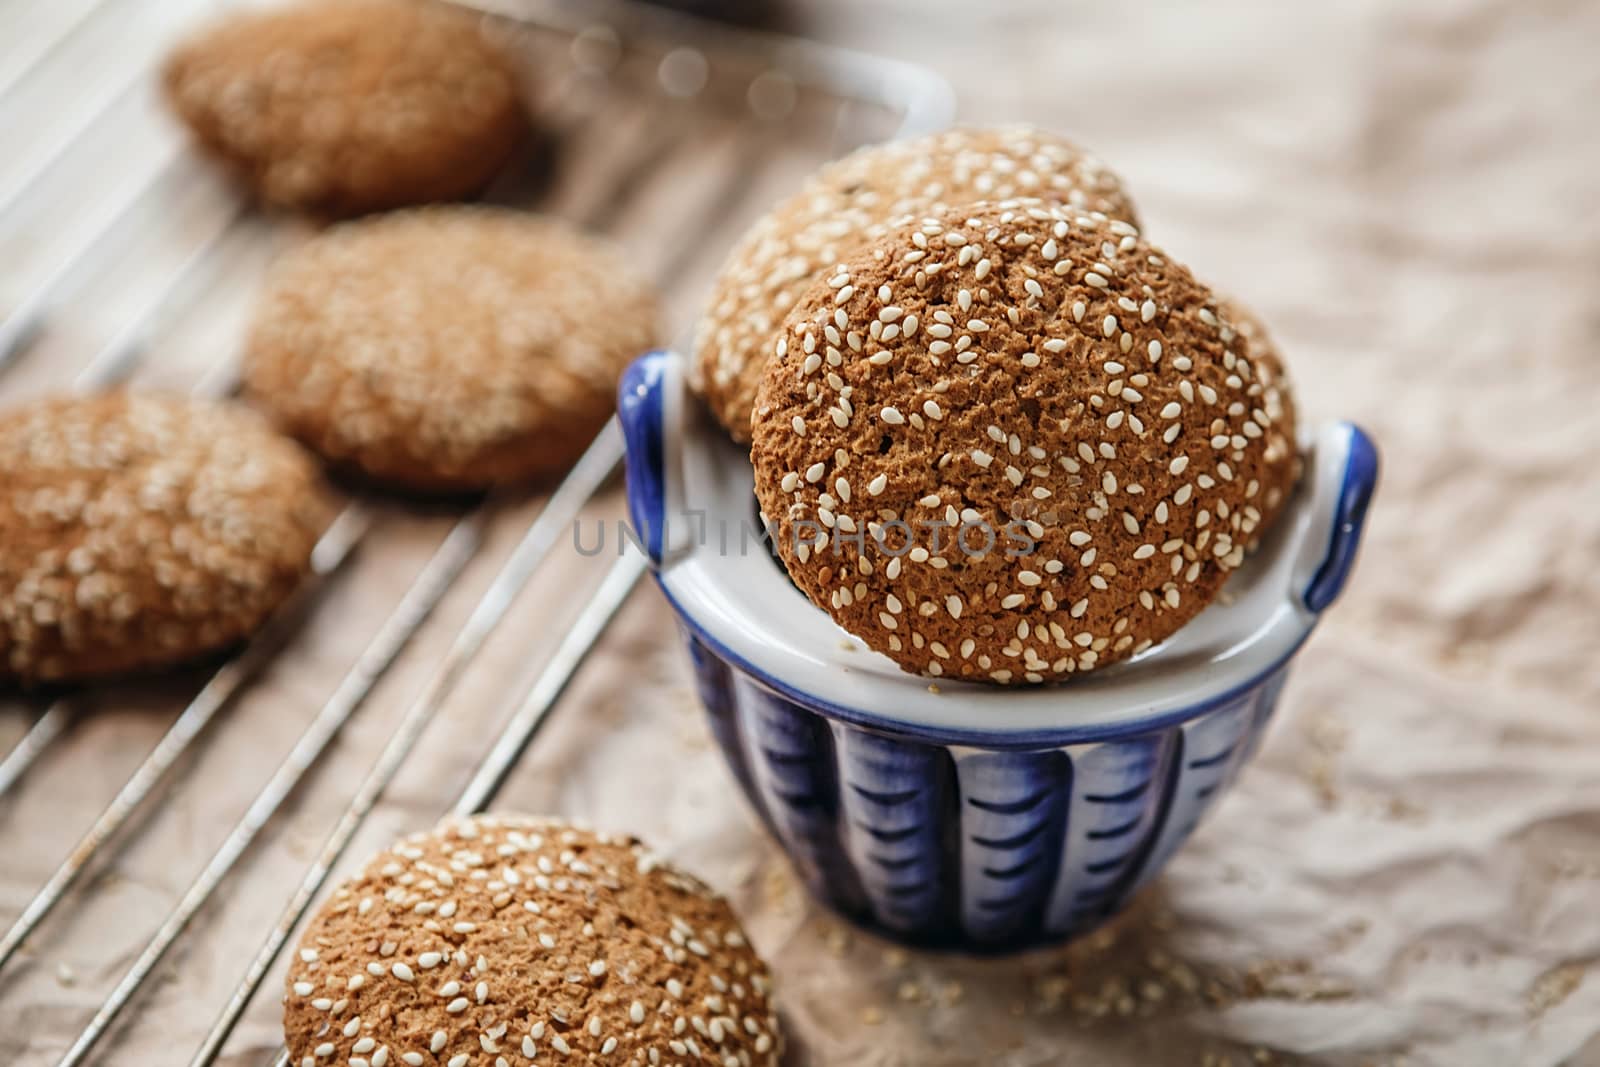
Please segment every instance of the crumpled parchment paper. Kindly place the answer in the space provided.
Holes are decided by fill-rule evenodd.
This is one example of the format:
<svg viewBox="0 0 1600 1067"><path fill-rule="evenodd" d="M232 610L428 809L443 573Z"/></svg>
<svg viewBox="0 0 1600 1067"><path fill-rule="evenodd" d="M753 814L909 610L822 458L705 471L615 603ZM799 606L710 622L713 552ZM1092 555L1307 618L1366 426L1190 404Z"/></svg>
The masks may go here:
<svg viewBox="0 0 1600 1067"><path fill-rule="evenodd" d="M956 83L968 120L1030 119L1076 134L1116 164L1131 182L1153 239L1260 311L1286 350L1308 417L1357 419L1384 447L1385 478L1353 585L1300 659L1262 753L1162 879L1105 931L1059 950L983 962L906 952L850 929L809 902L736 793L696 709L669 612L652 589L642 589L507 787L503 807L558 811L645 836L731 894L776 970L797 1065L949 1065L1600 1064L1600 442L1600 139L1594 132L1600 9L1574 0L1366 0L1338 5L997 3L984 8L884 0L801 5L823 36L932 63ZM10 1063L52 1063L249 799L230 769L285 752L336 677L375 625L444 519L422 517L393 527L372 551L394 562L337 588L298 646L296 668L273 671L217 737L65 923L46 927L25 964L0 980L0 1030ZM104 1049L104 1063L184 1063L378 746L488 576L479 566L270 835L237 873ZM595 574L572 559L527 596L360 837L355 854L431 821L466 779L511 695ZM0 811L0 915L14 915L165 724L127 704L87 721ZM277 1042L275 976L237 1034L227 1063L257 1063Z"/></svg>

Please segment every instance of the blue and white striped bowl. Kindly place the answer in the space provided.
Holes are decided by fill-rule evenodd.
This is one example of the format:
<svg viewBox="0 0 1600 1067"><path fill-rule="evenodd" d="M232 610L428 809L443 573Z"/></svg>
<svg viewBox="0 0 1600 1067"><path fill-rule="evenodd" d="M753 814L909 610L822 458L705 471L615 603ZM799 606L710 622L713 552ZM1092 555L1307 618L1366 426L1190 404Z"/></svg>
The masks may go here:
<svg viewBox="0 0 1600 1067"><path fill-rule="evenodd" d="M1106 919L1161 870L1254 752L1281 690L1290 661L1349 576L1377 475L1377 454L1367 435L1346 422L1327 425L1306 442L1308 475L1256 553L1230 580L1225 595L1166 642L1131 660L1053 687L1010 688L943 682L934 688L849 637L795 588L758 538L749 455L720 432L686 390L680 357L658 351L636 361L621 384L620 410L627 443L628 496L635 530L651 558L660 587L679 614L714 733L750 800L817 897L861 923L906 943L984 951L1022 949L1079 933Z"/></svg>

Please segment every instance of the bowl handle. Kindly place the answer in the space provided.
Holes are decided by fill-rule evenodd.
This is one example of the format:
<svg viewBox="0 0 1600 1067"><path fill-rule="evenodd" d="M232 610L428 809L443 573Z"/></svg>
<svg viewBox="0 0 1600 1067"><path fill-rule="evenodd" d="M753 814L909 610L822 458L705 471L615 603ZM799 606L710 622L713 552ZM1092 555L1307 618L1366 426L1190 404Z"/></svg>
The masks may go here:
<svg viewBox="0 0 1600 1067"><path fill-rule="evenodd" d="M1349 422L1336 422L1322 429L1315 444L1312 485L1311 523L1294 566L1294 587L1304 610L1319 615L1339 597L1354 565L1369 507L1378 480L1379 458L1375 444L1363 430Z"/></svg>
<svg viewBox="0 0 1600 1067"><path fill-rule="evenodd" d="M618 414L625 441L626 494L634 533L653 567L659 567L668 551L669 541L670 488L668 473L669 454L680 436L675 421L681 417L683 393L680 358L664 350L656 350L637 358L625 371L618 390Z"/></svg>

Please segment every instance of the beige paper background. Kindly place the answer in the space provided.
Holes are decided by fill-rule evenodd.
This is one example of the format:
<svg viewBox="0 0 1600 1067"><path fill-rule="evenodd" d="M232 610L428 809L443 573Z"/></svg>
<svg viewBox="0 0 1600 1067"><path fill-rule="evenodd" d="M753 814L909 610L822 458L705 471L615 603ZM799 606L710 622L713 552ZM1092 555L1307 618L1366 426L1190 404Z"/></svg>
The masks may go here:
<svg viewBox="0 0 1600 1067"><path fill-rule="evenodd" d="M646 836L731 894L777 971L797 1064L859 1065L1600 1064L1600 527L1600 138L1595 135L1600 8L1574 0L1360 0L1354 3L961 4L858 0L804 5L815 33L931 64L956 84L965 120L1031 119L1077 135L1115 163L1132 183L1152 238L1257 309L1280 337L1311 418L1353 417L1379 438L1387 466L1363 557L1349 593L1302 656L1262 753L1169 871L1112 929L1069 948L1003 961L973 961L900 952L844 927L808 902L737 796L695 708L669 614L653 590L641 590L506 790L504 806L559 811ZM449 516L394 518L312 620L292 652L236 710L96 881L0 980L0 1042L9 1063L53 1063L377 626ZM184 1063L354 785L510 543L503 533L173 956L101 1053L106 1064ZM0 917L14 915L165 727L167 708L142 689L116 693L0 807ZM564 549L424 740L354 850L431 821L465 781L521 680L594 576ZM167 342L194 367L235 336L246 298L219 300ZM82 307L5 386L14 395L48 378L52 355L93 336L104 304L91 285ZM255 1003L225 1062L257 1064L276 1044L274 992ZM67 5L22 5L0 16L11 29L65 16ZM624 238L648 256L662 231L633 219ZM680 320L691 312L706 264L676 294ZM704 185L717 161L709 156L674 179ZM193 12L171 4L160 25L180 26ZM245 255L227 267L246 277L260 265ZM5 712L7 745L24 720Z"/></svg>

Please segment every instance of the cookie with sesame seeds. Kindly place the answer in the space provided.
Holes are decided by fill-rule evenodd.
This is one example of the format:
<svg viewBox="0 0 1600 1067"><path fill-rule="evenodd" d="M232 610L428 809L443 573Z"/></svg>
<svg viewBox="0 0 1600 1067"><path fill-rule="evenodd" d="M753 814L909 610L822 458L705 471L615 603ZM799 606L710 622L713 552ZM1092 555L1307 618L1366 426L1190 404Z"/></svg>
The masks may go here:
<svg viewBox="0 0 1600 1067"><path fill-rule="evenodd" d="M832 271L799 302L778 338L758 396L752 449L757 493L783 562L801 589L843 627L914 673L1008 684L1048 682L1124 660L1170 635L1212 600L1258 526L1273 416L1265 409L1250 342L1220 315L1216 295L1123 222L1036 199L977 205L906 224Z"/></svg>
<svg viewBox="0 0 1600 1067"><path fill-rule="evenodd" d="M235 13L180 45L164 64L166 97L203 147L246 176L264 202L340 216L470 195L480 191L508 161L529 130L516 72L508 56L481 35L474 18L448 5L397 0L352 0L341 3L305 3L264 11Z"/></svg>
<svg viewBox="0 0 1600 1067"><path fill-rule="evenodd" d="M247 393L285 428L335 464L396 487L460 492L554 475L572 463L614 410L614 388L626 364L659 340L657 293L619 249L552 219L509 210L457 205L420 208L339 224L290 252L272 270L249 337L244 370Z"/></svg>
<svg viewBox="0 0 1600 1067"><path fill-rule="evenodd" d="M374 1067L448 1067L537 1062L656 1065L708 1062L733 1067L776 1067L783 1046L766 967L749 944L729 904L698 881L656 859L634 838L600 834L549 819L508 814L448 820L430 832L411 835L369 861L364 870L336 889L303 934L286 978L285 1033L291 1064L354 1063Z"/></svg>
<svg viewBox="0 0 1600 1067"><path fill-rule="evenodd" d="M1271 335L1260 318L1236 300L1224 298L1217 309L1228 328L1246 336L1252 355L1252 366L1261 388L1259 396L1260 405L1269 417L1264 458L1267 468L1259 495L1259 523L1251 532L1246 547L1254 547L1263 533L1270 528L1298 482L1303 466L1297 443L1297 412L1286 364Z"/></svg>
<svg viewBox="0 0 1600 1067"><path fill-rule="evenodd" d="M61 398L34 402L0 414L0 681L58 681L120 674L179 662L232 643L255 629L308 573L312 548L328 516L313 459L246 409L155 394L115 393L92 398Z"/></svg>
<svg viewBox="0 0 1600 1067"><path fill-rule="evenodd" d="M751 414L773 335L803 292L823 273L890 229L892 223L906 215L926 215L979 200L1035 197L1060 202L1137 225L1135 209L1119 178L1095 157L1065 138L1021 124L991 128L961 128L914 139L866 147L823 168L794 195L761 218L736 245L720 272L694 342L693 378L715 415L737 441L749 441Z"/></svg>

